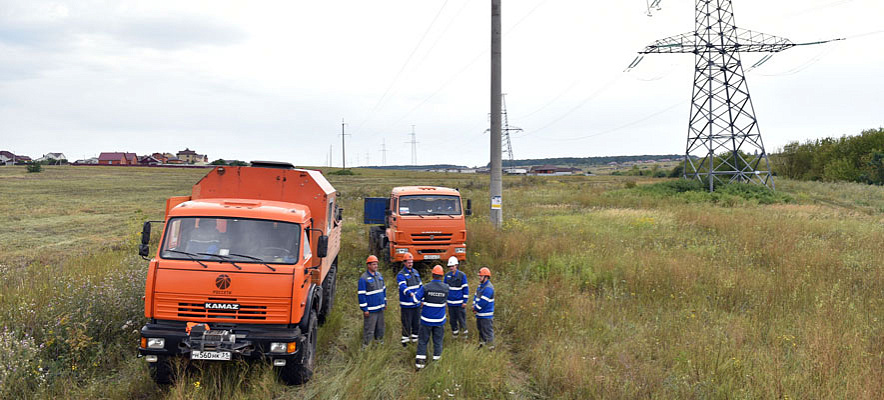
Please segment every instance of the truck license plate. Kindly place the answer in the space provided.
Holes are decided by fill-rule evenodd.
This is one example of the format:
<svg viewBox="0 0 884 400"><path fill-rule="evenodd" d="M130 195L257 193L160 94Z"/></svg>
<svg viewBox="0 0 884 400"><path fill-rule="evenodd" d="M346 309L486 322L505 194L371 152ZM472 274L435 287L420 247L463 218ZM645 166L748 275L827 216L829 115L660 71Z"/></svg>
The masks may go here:
<svg viewBox="0 0 884 400"><path fill-rule="evenodd" d="M231 360L231 352L201 351L197 351L193 350L195 351L191 351L191 360L216 360L227 361Z"/></svg>
<svg viewBox="0 0 884 400"><path fill-rule="evenodd" d="M424 255L424 259L429 260L431 260L440 259L440 255Z"/></svg>

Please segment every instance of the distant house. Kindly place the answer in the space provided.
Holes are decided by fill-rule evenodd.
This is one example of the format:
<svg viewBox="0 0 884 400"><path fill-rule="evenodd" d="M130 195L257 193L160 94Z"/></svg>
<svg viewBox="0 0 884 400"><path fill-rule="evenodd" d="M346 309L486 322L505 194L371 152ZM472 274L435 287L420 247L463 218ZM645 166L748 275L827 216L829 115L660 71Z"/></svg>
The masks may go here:
<svg viewBox="0 0 884 400"><path fill-rule="evenodd" d="M30 157L21 155L15 155L14 153L7 151L0 151L0 164L6 165L23 164L28 163L32 161Z"/></svg>
<svg viewBox="0 0 884 400"><path fill-rule="evenodd" d="M98 158L98 164L103 165L138 165L138 158L135 153L115 152L101 152Z"/></svg>
<svg viewBox="0 0 884 400"><path fill-rule="evenodd" d="M93 157L91 158L78 160L74 161L74 163L72 164L79 165L95 165L99 163L98 159L97 157Z"/></svg>
<svg viewBox="0 0 884 400"><path fill-rule="evenodd" d="M530 171L530 174L535 175L555 175L556 171L557 171L558 167L551 165L543 165L539 166L533 166Z"/></svg>
<svg viewBox="0 0 884 400"><path fill-rule="evenodd" d="M170 154L157 152L152 154L149 156L157 160L161 163L167 163Z"/></svg>
<svg viewBox="0 0 884 400"><path fill-rule="evenodd" d="M9 165L14 164L15 156L13 153L6 151L0 151L0 164L5 165Z"/></svg>
<svg viewBox="0 0 884 400"><path fill-rule="evenodd" d="M141 165L161 165L162 163L161 161L152 156L143 156L138 159L138 164Z"/></svg>
<svg viewBox="0 0 884 400"><path fill-rule="evenodd" d="M536 166L531 168L529 174L534 175L565 175L582 174L583 172L581 169L572 167L559 167L551 165L544 165L540 166Z"/></svg>
<svg viewBox="0 0 884 400"><path fill-rule="evenodd" d="M67 157L62 153L48 153L37 159L34 161L41 162L52 162L58 164L63 160L67 161Z"/></svg>
<svg viewBox="0 0 884 400"><path fill-rule="evenodd" d="M194 151L187 148L186 149L177 153L177 158L183 162L188 164L207 163L209 158L205 155L198 154Z"/></svg>

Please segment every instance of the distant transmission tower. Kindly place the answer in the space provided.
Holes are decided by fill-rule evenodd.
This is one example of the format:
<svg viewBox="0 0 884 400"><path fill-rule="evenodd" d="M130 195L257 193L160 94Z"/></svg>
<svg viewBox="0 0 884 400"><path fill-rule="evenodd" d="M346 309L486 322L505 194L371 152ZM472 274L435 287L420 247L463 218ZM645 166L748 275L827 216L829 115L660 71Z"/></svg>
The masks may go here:
<svg viewBox="0 0 884 400"><path fill-rule="evenodd" d="M382 164L380 165L385 166L386 164L386 156L387 150L385 144L385 139L386 138L382 139L382 144L380 152L381 152L382 156Z"/></svg>
<svg viewBox="0 0 884 400"><path fill-rule="evenodd" d="M505 101L505 94L501 94L503 125L502 129L503 135L503 140L505 143L507 155L510 162L510 166L513 166L514 158L511 141L510 132L512 131L516 132L523 131L521 128L515 127L511 127L508 122L508 114Z"/></svg>
<svg viewBox="0 0 884 400"><path fill-rule="evenodd" d="M415 125L412 125L412 130L410 134L411 138L410 142L405 142L411 144L411 159L412 165L417 165L417 146L416 135L414 129Z"/></svg>
<svg viewBox="0 0 884 400"><path fill-rule="evenodd" d="M753 182L775 188L766 151L763 144L740 58L739 52L779 52L795 46L824 43L829 41L795 44L784 38L739 28L735 25L732 0L696 0L695 31L658 40L644 49L628 68L634 68L645 54L658 53L695 53L695 75L685 158L684 177L708 182L709 190L713 192L716 182ZM648 7L659 7L659 0Z"/></svg>

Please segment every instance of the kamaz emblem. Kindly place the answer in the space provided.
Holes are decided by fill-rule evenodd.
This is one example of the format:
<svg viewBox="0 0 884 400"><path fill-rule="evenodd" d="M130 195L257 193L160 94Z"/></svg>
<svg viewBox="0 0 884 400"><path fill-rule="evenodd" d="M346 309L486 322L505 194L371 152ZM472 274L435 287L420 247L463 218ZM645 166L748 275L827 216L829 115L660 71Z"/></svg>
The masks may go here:
<svg viewBox="0 0 884 400"><path fill-rule="evenodd" d="M239 304L225 303L213 303L207 302L203 304L206 310L239 310L240 306Z"/></svg>

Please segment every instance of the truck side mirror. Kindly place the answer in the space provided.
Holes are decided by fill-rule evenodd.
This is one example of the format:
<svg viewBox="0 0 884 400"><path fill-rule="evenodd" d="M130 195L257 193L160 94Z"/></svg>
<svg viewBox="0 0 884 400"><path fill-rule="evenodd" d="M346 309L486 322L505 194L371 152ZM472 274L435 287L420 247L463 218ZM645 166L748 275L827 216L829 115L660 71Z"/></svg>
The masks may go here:
<svg viewBox="0 0 884 400"><path fill-rule="evenodd" d="M151 230L150 220L144 223L142 232L141 237L141 243L139 246L139 254L141 257L146 259L149 253L149 246Z"/></svg>
<svg viewBox="0 0 884 400"><path fill-rule="evenodd" d="M335 219L337 222L341 222L343 217L342 215L343 213L343 207L337 207L335 214Z"/></svg>
<svg viewBox="0 0 884 400"><path fill-rule="evenodd" d="M329 239L327 235L320 235L317 242L317 258L323 258L327 257L328 253L328 239Z"/></svg>
<svg viewBox="0 0 884 400"><path fill-rule="evenodd" d="M385 215L387 216L391 216L392 214L392 210L388 209L385 210Z"/></svg>
<svg viewBox="0 0 884 400"><path fill-rule="evenodd" d="M471 204L471 199L467 199L467 206L465 212L465 216L470 216L472 215Z"/></svg>

